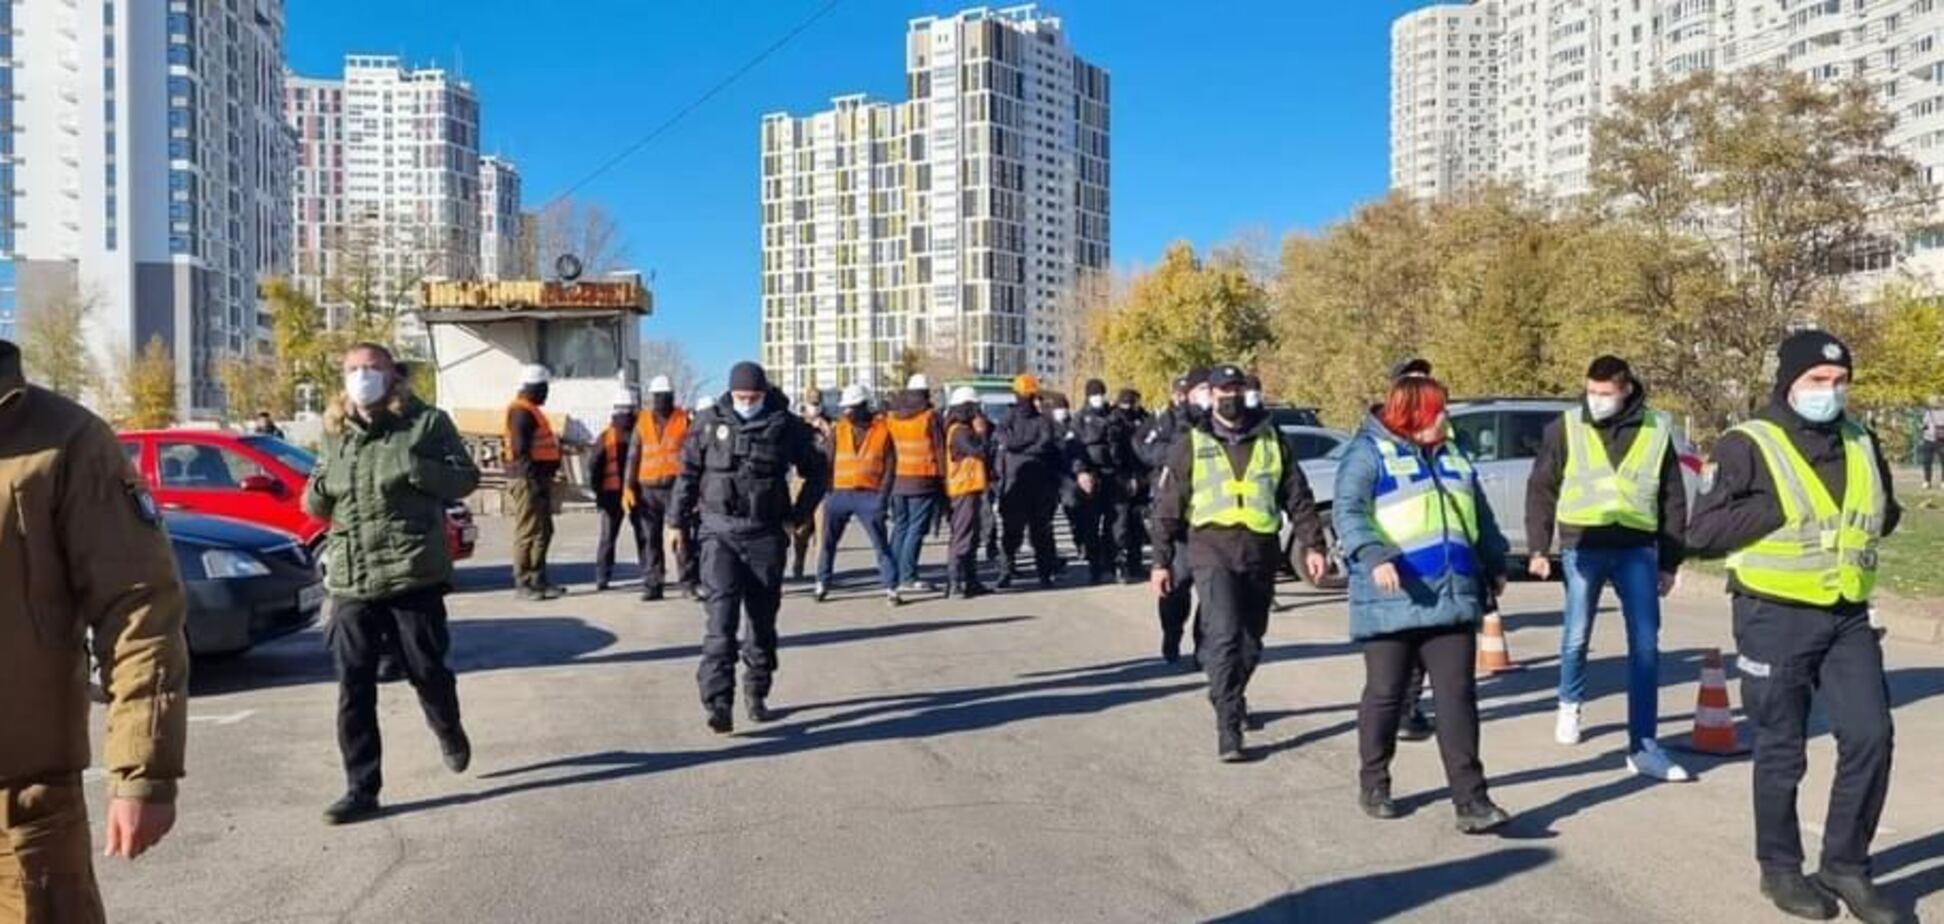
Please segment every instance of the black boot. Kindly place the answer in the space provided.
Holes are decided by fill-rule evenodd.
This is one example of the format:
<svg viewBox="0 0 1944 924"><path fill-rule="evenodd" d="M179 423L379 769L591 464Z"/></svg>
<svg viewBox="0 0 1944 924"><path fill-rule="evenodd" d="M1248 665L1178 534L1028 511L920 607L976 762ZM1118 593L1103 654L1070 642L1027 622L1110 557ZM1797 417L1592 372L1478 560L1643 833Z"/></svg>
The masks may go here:
<svg viewBox="0 0 1944 924"><path fill-rule="evenodd" d="M1868 877L1863 875L1839 875L1822 870L1813 877L1812 883L1835 896L1856 918L1869 924L1899 924L1907 920L1897 905L1880 891Z"/></svg>
<svg viewBox="0 0 1944 924"><path fill-rule="evenodd" d="M1392 798L1390 787L1386 785L1370 789L1360 791L1359 804L1364 813L1372 818L1382 820L1396 819L1401 813Z"/></svg>
<svg viewBox="0 0 1944 924"><path fill-rule="evenodd" d="M1764 870L1760 882L1760 891L1781 911L1795 917L1814 920L1830 920L1839 916L1840 910L1834 897L1797 870L1772 871Z"/></svg>
<svg viewBox="0 0 1944 924"><path fill-rule="evenodd" d="M324 811L323 816L325 822L330 825L340 825L354 823L374 818L381 814L381 808L376 796L357 792L348 792Z"/></svg>
<svg viewBox="0 0 1944 924"><path fill-rule="evenodd" d="M1474 802L1456 807L1456 824L1457 831L1470 835L1485 834L1500 828L1511 820L1510 815L1487 798L1481 798Z"/></svg>
<svg viewBox="0 0 1944 924"><path fill-rule="evenodd" d="M961 595L965 599L973 599L989 593L988 589L979 581L977 559L976 554L961 557L959 566L961 583L960 588Z"/></svg>
<svg viewBox="0 0 1944 924"><path fill-rule="evenodd" d="M663 585L659 584L652 584L644 587L641 596L642 602L655 602L663 600L665 595Z"/></svg>
<svg viewBox="0 0 1944 924"><path fill-rule="evenodd" d="M1016 562L1008 556L1004 561L1001 573L996 583L997 587L1002 590L1010 589L1013 585L1016 571Z"/></svg>
<svg viewBox="0 0 1944 924"><path fill-rule="evenodd" d="M471 750L469 738L462 729L454 732L453 736L441 741L442 758L445 765L453 774L464 773L470 764Z"/></svg>
<svg viewBox="0 0 1944 924"><path fill-rule="evenodd" d="M1165 663L1172 665L1179 663L1181 653L1181 637L1179 633L1164 633L1161 648L1161 656Z"/></svg>
<svg viewBox="0 0 1944 924"><path fill-rule="evenodd" d="M1243 763L1248 759L1243 746L1244 739L1242 726L1239 721L1224 721L1218 731L1218 759L1224 763Z"/></svg>
<svg viewBox="0 0 1944 924"><path fill-rule="evenodd" d="M717 734L727 734L733 731L733 718L731 704L725 700L719 700L706 706L708 727Z"/></svg>
<svg viewBox="0 0 1944 924"><path fill-rule="evenodd" d="M751 722L757 724L765 724L774 720L774 715L767 707L764 697L746 693L745 697L746 713Z"/></svg>

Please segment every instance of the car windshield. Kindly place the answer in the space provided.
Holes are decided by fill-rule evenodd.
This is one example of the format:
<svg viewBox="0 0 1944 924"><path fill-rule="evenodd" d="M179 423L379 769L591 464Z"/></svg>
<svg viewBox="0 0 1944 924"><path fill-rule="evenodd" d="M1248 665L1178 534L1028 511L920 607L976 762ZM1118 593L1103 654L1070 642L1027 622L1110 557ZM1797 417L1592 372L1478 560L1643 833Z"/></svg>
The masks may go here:
<svg viewBox="0 0 1944 924"><path fill-rule="evenodd" d="M264 436L243 437L242 442L254 449L269 455L306 478L311 474L316 464L316 457L308 451L277 438Z"/></svg>

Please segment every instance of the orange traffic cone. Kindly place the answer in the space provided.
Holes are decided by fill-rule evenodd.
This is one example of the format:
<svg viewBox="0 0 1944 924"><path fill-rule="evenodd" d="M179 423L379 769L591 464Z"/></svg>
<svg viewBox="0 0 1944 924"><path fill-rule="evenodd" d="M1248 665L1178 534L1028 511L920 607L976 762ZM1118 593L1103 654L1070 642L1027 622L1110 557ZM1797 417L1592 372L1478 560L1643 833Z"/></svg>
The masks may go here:
<svg viewBox="0 0 1944 924"><path fill-rule="evenodd" d="M1721 653L1719 649L1709 649L1705 654L1695 714L1694 727L1690 737L1689 750L1699 753L1727 756L1739 755L1748 751L1738 741Z"/></svg>
<svg viewBox="0 0 1944 924"><path fill-rule="evenodd" d="M1483 677L1514 669L1515 665L1511 658L1500 614L1494 609L1484 615L1479 635L1475 672L1477 676Z"/></svg>

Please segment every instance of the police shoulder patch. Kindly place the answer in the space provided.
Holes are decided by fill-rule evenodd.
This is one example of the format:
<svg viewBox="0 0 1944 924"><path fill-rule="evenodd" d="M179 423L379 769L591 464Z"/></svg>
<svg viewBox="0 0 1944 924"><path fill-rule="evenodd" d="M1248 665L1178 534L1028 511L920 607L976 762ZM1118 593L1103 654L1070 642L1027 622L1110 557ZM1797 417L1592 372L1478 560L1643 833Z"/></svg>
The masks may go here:
<svg viewBox="0 0 1944 924"><path fill-rule="evenodd" d="M718 424L714 434L717 441L726 441L730 438L731 430L727 424Z"/></svg>

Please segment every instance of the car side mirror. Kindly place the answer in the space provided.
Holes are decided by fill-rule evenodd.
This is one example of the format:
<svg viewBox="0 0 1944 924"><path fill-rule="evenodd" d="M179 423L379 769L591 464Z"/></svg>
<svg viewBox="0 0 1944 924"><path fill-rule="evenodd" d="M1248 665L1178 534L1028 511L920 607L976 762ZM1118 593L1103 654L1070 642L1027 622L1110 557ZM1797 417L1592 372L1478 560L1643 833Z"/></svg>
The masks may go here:
<svg viewBox="0 0 1944 924"><path fill-rule="evenodd" d="M241 491L256 493L265 493L274 496L280 496L285 492L281 482L269 476L259 474L245 477L240 484Z"/></svg>

